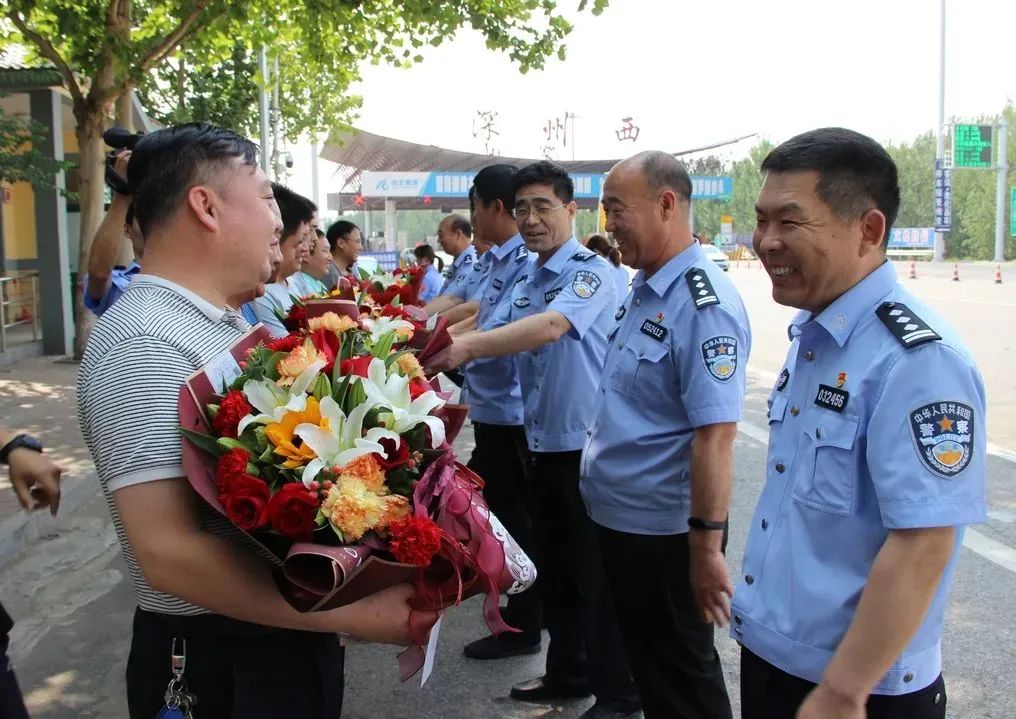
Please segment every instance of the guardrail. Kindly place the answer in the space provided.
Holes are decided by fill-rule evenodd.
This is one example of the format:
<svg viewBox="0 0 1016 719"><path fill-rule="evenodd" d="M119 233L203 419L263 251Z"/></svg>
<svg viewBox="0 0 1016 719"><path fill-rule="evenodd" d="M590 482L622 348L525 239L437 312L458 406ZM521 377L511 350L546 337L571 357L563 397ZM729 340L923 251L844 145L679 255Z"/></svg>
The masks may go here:
<svg viewBox="0 0 1016 719"><path fill-rule="evenodd" d="M36 271L8 277L0 277L0 352L5 352L7 348L9 330L20 326L31 325L33 341L39 340L39 279Z"/></svg>

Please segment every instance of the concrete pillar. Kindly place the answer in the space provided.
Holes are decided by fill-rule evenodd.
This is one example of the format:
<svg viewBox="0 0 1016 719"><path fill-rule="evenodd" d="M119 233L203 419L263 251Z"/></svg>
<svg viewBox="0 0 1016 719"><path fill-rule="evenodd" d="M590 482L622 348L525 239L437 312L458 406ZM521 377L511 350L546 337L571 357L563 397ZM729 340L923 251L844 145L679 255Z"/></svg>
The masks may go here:
<svg viewBox="0 0 1016 719"><path fill-rule="evenodd" d="M387 250L401 250L398 244L396 220L396 200L389 198L385 198L385 245Z"/></svg>
<svg viewBox="0 0 1016 719"><path fill-rule="evenodd" d="M70 281L66 202L60 191L65 188L65 174L61 172L54 177L53 187L33 187L34 192L40 299L39 303L44 353L51 355L66 355L72 353L74 330ZM37 150L59 161L64 160L62 120L63 99L60 94L50 89L30 91L30 117L45 128L45 140Z"/></svg>

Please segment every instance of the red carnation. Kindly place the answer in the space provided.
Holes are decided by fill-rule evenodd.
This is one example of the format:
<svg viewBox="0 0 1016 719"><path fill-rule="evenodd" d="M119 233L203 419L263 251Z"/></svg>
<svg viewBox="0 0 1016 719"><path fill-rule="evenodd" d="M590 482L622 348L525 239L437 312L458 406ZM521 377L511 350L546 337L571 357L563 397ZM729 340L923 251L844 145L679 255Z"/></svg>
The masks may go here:
<svg viewBox="0 0 1016 719"><path fill-rule="evenodd" d="M284 337L274 340L266 345L267 349L273 352L291 352L304 341L301 334L290 334Z"/></svg>
<svg viewBox="0 0 1016 719"><path fill-rule="evenodd" d="M391 538L389 544L389 548L396 560L402 563L424 567L429 565L441 547L441 532L437 525L429 518L416 516L410 516L403 520L398 521L390 525Z"/></svg>
<svg viewBox="0 0 1016 719"><path fill-rule="evenodd" d="M333 370L335 361L341 349L341 339L336 333L325 329L320 329L310 334L310 338L315 347L324 355L327 361L326 366L322 369L322 373L330 376Z"/></svg>
<svg viewBox="0 0 1016 719"><path fill-rule="evenodd" d="M269 488L264 482L257 478L247 474L233 476L225 486L221 486L219 500L223 505L230 520L237 526L247 532L265 525L264 510L270 496Z"/></svg>
<svg viewBox="0 0 1016 719"><path fill-rule="evenodd" d="M382 309L381 316L386 317L399 319L403 319L412 321L414 319L401 307L397 307L393 305L387 305Z"/></svg>
<svg viewBox="0 0 1016 719"><path fill-rule="evenodd" d="M214 431L221 437L238 438L237 430L239 422L247 415L251 413L253 409L240 390L230 390L219 405L219 409L212 422Z"/></svg>
<svg viewBox="0 0 1016 719"><path fill-rule="evenodd" d="M409 385L410 397L414 400L427 392L432 390L433 388L427 381L418 377L413 379L412 379Z"/></svg>
<svg viewBox="0 0 1016 719"><path fill-rule="evenodd" d="M234 478L247 474L248 454L244 449L234 448L218 458L216 469L216 484L220 494L226 494Z"/></svg>
<svg viewBox="0 0 1016 719"><path fill-rule="evenodd" d="M370 295L374 302L380 305L386 305L392 302L399 294L399 287L395 285L387 289L371 291Z"/></svg>
<svg viewBox="0 0 1016 719"><path fill-rule="evenodd" d="M374 357L369 355L355 357L342 361L340 367L340 371L343 376L348 375L353 375L367 378L369 366Z"/></svg>
<svg viewBox="0 0 1016 719"><path fill-rule="evenodd" d="M308 319L305 305L301 304L294 304L291 308L286 318L283 323L287 330L294 331L306 325Z"/></svg>
<svg viewBox="0 0 1016 719"><path fill-rule="evenodd" d="M393 470L408 464L411 459L408 443L400 439L396 448L396 440L389 438L383 438L378 441L385 450L385 454L375 453L378 462L382 469L386 471Z"/></svg>
<svg viewBox="0 0 1016 719"><path fill-rule="evenodd" d="M265 518L274 530L284 536L297 540L309 540L313 533L319 502L301 482L286 484L270 498L265 509Z"/></svg>

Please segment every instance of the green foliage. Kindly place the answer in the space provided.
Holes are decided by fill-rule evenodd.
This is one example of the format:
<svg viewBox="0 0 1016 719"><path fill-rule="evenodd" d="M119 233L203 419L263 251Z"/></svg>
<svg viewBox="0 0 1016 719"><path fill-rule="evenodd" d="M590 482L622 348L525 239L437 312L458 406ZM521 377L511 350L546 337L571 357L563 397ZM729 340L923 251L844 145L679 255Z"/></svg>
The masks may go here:
<svg viewBox="0 0 1016 719"><path fill-rule="evenodd" d="M72 163L56 161L46 156L38 149L44 142L46 129L38 123L15 115L9 115L0 108L0 180L10 183L28 182L36 186L53 187L56 173L73 167Z"/></svg>

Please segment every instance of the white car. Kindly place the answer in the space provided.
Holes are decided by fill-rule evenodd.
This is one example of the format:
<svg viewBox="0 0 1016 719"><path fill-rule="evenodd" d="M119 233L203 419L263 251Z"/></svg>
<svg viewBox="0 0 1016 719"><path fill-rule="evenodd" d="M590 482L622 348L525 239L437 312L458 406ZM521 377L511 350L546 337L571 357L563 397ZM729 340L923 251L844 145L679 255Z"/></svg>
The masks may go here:
<svg viewBox="0 0 1016 719"><path fill-rule="evenodd" d="M724 271L729 271L730 263L728 256L718 248L716 246L709 244L703 244L702 248L706 256L720 267Z"/></svg>

